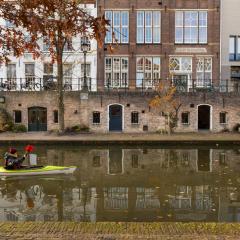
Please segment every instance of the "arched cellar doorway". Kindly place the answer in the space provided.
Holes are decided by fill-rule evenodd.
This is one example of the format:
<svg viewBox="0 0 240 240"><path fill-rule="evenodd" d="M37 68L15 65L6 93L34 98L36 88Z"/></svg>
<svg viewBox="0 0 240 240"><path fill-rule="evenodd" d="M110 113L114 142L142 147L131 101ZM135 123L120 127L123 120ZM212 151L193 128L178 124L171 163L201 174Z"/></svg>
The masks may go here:
<svg viewBox="0 0 240 240"><path fill-rule="evenodd" d="M199 105L198 108L198 130L210 130L211 128L211 106L209 105Z"/></svg>
<svg viewBox="0 0 240 240"><path fill-rule="evenodd" d="M109 131L122 131L123 129L123 109L122 105L116 104L114 104L109 106Z"/></svg>

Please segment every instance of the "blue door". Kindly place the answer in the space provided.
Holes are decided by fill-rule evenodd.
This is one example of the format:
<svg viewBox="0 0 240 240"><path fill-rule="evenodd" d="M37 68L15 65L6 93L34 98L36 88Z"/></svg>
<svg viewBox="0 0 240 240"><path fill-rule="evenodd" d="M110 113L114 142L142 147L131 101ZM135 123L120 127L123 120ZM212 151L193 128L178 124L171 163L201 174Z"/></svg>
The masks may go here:
<svg viewBox="0 0 240 240"><path fill-rule="evenodd" d="M111 105L109 108L109 131L122 131L122 106L120 105Z"/></svg>

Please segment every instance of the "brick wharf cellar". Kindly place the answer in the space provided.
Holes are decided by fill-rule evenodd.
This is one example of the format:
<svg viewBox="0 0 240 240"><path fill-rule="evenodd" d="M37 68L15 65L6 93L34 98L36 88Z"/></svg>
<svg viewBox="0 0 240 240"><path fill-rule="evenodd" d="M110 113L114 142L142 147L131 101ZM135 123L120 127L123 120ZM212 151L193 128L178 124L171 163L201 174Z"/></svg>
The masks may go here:
<svg viewBox="0 0 240 240"><path fill-rule="evenodd" d="M87 126L91 132L101 133L114 131L131 133L152 132L157 132L167 129L167 120L166 113L159 108L154 108L149 107L149 101L154 96L152 92L147 93L127 92L96 92L92 93L70 92L65 92L65 98L64 102L65 108L65 127L72 127L78 125ZM222 93L208 92L197 93L190 92L182 94L179 93L176 97L180 103L177 113L177 122L174 132L194 132L204 130L215 132L238 130L238 125L240 122L240 108L239 110L240 96L236 93ZM27 127L28 131L49 131L58 129L58 114L57 93L53 91L33 92L7 92L1 92L1 108L6 110L13 118L14 124L23 124Z"/></svg>

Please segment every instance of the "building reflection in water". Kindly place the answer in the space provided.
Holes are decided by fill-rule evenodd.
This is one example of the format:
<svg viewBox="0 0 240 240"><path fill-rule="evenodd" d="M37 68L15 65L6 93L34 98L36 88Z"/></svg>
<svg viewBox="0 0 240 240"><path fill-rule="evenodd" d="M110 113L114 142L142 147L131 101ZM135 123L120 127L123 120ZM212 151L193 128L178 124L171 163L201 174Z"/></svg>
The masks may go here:
<svg viewBox="0 0 240 240"><path fill-rule="evenodd" d="M0 180L0 221L7 221L139 221L223 221L240 222L240 195L239 191L240 185L240 151L236 149L209 149L205 146L191 149L140 147L135 148L119 147L114 146L94 148L90 147L69 147L59 148L52 146L46 150L46 148L38 149L39 164L72 165L77 165L78 169L75 175L62 177L58 176L29 178L5 180Z"/></svg>

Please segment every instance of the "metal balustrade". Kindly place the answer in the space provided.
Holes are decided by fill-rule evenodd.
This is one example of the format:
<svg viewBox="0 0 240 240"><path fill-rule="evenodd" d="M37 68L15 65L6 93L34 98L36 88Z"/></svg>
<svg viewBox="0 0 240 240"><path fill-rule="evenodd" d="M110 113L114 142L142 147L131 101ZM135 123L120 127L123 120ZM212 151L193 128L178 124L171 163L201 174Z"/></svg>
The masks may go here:
<svg viewBox="0 0 240 240"><path fill-rule="evenodd" d="M158 90L159 83L162 83L166 90L170 86L175 86L177 92L181 93L190 92L220 92L224 93L229 92L240 93L240 82L236 81L224 80L211 80L213 81L205 80L200 81L198 80L192 79L188 81L174 80L161 80L151 79L141 80L141 84L139 84L139 81L135 79L132 80L130 79L122 81L112 79L111 81L98 81L106 83L102 86L98 86L101 91L120 91L143 92L152 92ZM17 78L0 78L0 91L56 91L58 88L58 83L56 77L47 76L42 78L35 77ZM84 85L84 78L78 78L64 77L63 90L66 91L81 91ZM87 86L89 92L93 92L97 91L97 85L98 80L88 77L87 78Z"/></svg>

